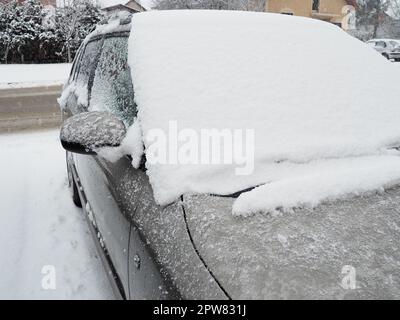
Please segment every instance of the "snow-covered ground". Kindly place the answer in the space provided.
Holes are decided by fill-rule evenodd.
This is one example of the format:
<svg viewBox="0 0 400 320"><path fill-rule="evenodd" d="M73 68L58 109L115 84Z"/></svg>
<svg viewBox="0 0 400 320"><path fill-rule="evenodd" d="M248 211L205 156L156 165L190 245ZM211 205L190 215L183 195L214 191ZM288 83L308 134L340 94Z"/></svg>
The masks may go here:
<svg viewBox="0 0 400 320"><path fill-rule="evenodd" d="M0 89L5 88L24 87L41 86L63 84L68 77L71 68L71 64L14 64L6 65L0 64Z"/></svg>
<svg viewBox="0 0 400 320"><path fill-rule="evenodd" d="M82 212L73 205L67 186L65 163L65 154L59 143L57 130L9 135L0 135L0 160L1 174L0 193L1 197L0 208L0 299L108 299L113 297L111 290L94 243ZM44 290L42 283L52 286L54 279L56 286L55 290ZM54 270L56 278L51 278Z"/></svg>

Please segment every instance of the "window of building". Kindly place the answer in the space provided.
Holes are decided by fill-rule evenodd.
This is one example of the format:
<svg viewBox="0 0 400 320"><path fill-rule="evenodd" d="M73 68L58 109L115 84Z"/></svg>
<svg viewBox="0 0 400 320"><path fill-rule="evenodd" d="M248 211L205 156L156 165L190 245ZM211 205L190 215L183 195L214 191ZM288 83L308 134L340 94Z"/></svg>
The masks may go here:
<svg viewBox="0 0 400 320"><path fill-rule="evenodd" d="M313 0L312 10L315 11L319 11L320 4L320 0Z"/></svg>

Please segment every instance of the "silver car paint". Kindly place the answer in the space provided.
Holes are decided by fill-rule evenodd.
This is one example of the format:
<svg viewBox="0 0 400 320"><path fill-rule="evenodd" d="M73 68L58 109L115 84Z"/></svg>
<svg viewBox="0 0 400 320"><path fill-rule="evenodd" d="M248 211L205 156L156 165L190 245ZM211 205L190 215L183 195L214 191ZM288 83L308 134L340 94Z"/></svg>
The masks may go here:
<svg viewBox="0 0 400 320"><path fill-rule="evenodd" d="M203 195L184 196L184 204L190 229L196 246L206 263L233 299L400 299L400 188L394 188L381 194L373 193L325 203L314 209L298 209L290 213L283 213L279 215L259 214L248 218L234 217L231 212L234 199ZM356 288L344 286L349 268L354 268Z"/></svg>

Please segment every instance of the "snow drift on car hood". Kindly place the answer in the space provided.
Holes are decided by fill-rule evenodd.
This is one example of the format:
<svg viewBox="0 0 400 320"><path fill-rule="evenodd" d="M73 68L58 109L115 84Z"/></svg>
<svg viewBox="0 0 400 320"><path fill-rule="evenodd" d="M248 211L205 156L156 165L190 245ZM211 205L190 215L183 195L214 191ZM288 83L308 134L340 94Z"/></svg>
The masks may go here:
<svg viewBox="0 0 400 320"><path fill-rule="evenodd" d="M139 109L138 116L146 150L154 146L154 130L161 130L167 137L166 141L170 144L171 120L175 123L178 131L187 128L193 129L200 135L201 129L249 129L254 131L254 172L249 175L236 175L235 164L153 163L151 154L147 154L147 170L158 204L167 204L185 193L204 193L227 194L262 184L304 176L313 171L317 183L324 183L324 179L319 179L313 167L324 168L323 162L339 160L342 168L346 166L345 159L353 158L349 170L354 167L354 159L372 156L385 158L395 170L393 175L385 173L386 180L368 184L375 189L396 181L400 176L400 159L394 151L388 159L387 148L398 144L400 137L400 92L398 88L399 71L372 49L332 24L305 18L263 13L215 11L170 11L140 13L133 16L129 55L136 100ZM239 198L238 214L246 214L263 208L263 202L252 208L254 197L249 200ZM332 182L321 198L312 199L313 205L330 196L329 190L336 190L335 196L342 194L336 189L341 186ZM269 198L267 187L258 198ZM351 188L343 187L344 192L352 192ZM180 147L185 143L183 139L177 142ZM304 204L300 196L297 204ZM357 172L351 180L357 179Z"/></svg>

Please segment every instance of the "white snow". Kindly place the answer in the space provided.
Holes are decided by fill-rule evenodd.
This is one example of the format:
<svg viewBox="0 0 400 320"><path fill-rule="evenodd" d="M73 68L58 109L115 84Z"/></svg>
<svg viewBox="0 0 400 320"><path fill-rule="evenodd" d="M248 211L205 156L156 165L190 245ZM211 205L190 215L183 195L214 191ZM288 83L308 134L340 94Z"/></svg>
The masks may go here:
<svg viewBox="0 0 400 320"><path fill-rule="evenodd" d="M67 185L65 153L60 144L57 131L40 132L9 135L0 135L0 157L1 177L0 192L1 196L0 209L0 224L2 229L0 233L0 299L113 299L112 293L82 211L74 206ZM50 268L46 266L55 266L56 284L55 290L43 290L42 281Z"/></svg>
<svg viewBox="0 0 400 320"><path fill-rule="evenodd" d="M135 168L139 168L140 164L144 151L142 132L138 122L135 117L133 125L129 128L125 138L121 145L123 155L124 154L130 154L132 157L132 164Z"/></svg>
<svg viewBox="0 0 400 320"><path fill-rule="evenodd" d="M236 176L233 165L180 165L147 163L148 173L157 203L164 205L178 198L182 194L204 192L223 194L285 178L278 190L286 195L279 200L266 203L266 210L273 206L294 206L303 203L315 203L323 198L353 191L379 187L400 177L395 157L389 167L393 173L381 175L385 178L376 180L375 173L379 173L386 162L386 148L400 143L400 92L398 88L398 69L365 44L348 35L334 25L311 19L264 13L209 11L155 11L133 15L129 57L138 108L138 117L143 133L145 148L150 149L152 142L147 135L154 129L163 130L167 135L170 120L177 121L179 129L191 128L199 132L203 129L250 129L255 131L255 172L249 176ZM287 202L292 189L299 189L297 182L288 180L292 176L297 180L306 163L308 173L313 174L313 164L335 159L351 158L348 164L342 164L355 180L361 173L371 171L361 185L350 183L339 190L335 187L339 182L331 180L320 194L316 187L303 197L299 196L296 201ZM254 209L245 200L254 201L253 196L239 198L236 213ZM277 188L266 187L254 190L258 197L268 198ZM365 170L351 170L357 157ZM376 156L377 165L363 159L368 156ZM314 178L304 176L305 181L309 182Z"/></svg>
<svg viewBox="0 0 400 320"><path fill-rule="evenodd" d="M69 97L73 94L74 94L77 100L76 101L78 106L87 106L88 104L88 89L87 84L77 84L73 82L72 83L66 84L66 85L63 89L61 96L57 99L57 101L61 109L62 110L66 109Z"/></svg>
<svg viewBox="0 0 400 320"><path fill-rule="evenodd" d="M83 44L84 44L90 41L93 37L113 32L122 32L129 31L129 27L130 27L129 23L127 24L123 23L125 22L124 20L128 19L132 16L129 12L123 11L116 11L109 17L107 23L105 24L100 24L96 26L95 30L90 33L84 40Z"/></svg>
<svg viewBox="0 0 400 320"><path fill-rule="evenodd" d="M233 209L233 214L246 216L256 212L260 212L289 211L296 207L307 207L314 208L323 201L337 199L351 195L357 195L367 191L378 190L382 190L400 182L400 159L399 155L393 156L388 155L386 156L375 156L344 159L336 159L328 161L306 164L303 169L293 173L287 177L261 186L249 192L241 194L234 204Z"/></svg>
<svg viewBox="0 0 400 320"><path fill-rule="evenodd" d="M141 159L143 155L144 151L143 141L142 134L139 124L135 117L133 124L129 128L124 139L119 147L106 147L100 148L96 151L98 155L102 157L111 162L115 162L119 160L122 156L127 155L131 155L132 159L132 166L137 169L140 165Z"/></svg>
<svg viewBox="0 0 400 320"><path fill-rule="evenodd" d="M68 77L71 69L71 64L66 63L64 64L12 64L8 65L0 64L0 89L7 88L14 88L25 87L40 86L57 85L63 84Z"/></svg>

